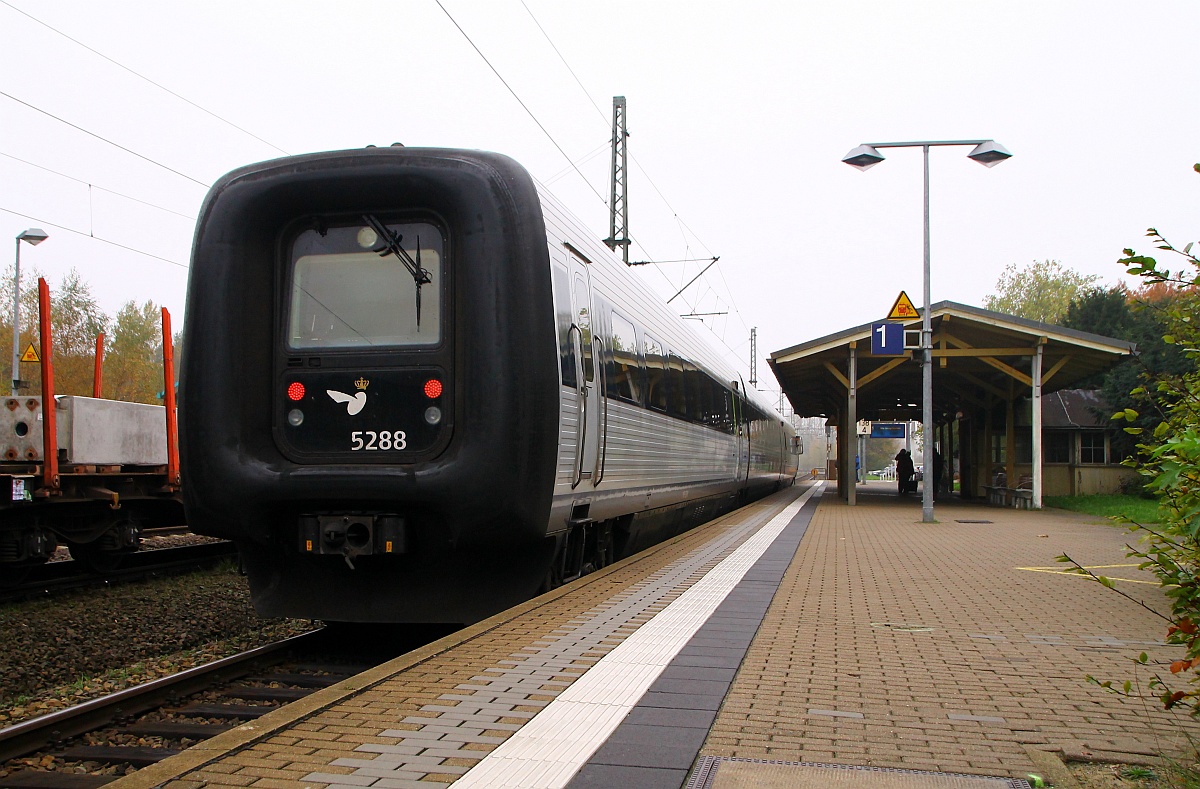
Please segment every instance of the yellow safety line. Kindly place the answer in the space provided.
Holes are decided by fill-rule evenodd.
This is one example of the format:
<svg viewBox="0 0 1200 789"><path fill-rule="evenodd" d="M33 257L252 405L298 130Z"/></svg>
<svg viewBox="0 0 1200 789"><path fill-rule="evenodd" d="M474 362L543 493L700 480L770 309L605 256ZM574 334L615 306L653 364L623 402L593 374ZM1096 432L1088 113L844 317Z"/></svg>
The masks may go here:
<svg viewBox="0 0 1200 789"><path fill-rule="evenodd" d="M1035 572L1039 572L1064 575L1085 578L1089 577L1076 572L1061 570L1054 567L1018 567L1014 569ZM1084 567L1084 569L1090 570L1114 568L1139 567L1139 564L1114 564L1110 565L1100 565ZM1158 586L1159 582L1154 582L1137 579L1128 579L1109 576L1104 576L1113 581L1120 581L1153 585Z"/></svg>

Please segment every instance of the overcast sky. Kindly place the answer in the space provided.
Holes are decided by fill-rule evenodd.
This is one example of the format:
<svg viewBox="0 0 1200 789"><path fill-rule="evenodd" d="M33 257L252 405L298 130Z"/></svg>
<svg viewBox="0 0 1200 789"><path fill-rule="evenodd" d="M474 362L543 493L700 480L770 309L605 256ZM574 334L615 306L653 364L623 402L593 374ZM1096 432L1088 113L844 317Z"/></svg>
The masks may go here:
<svg viewBox="0 0 1200 789"><path fill-rule="evenodd" d="M857 2L446 0L307 2L300 0L0 0L0 74L1 229L11 238L27 227L43 227L51 239L21 256L56 282L75 266L111 316L129 299L167 305L178 324L183 312L193 222L208 185L232 168L281 155L386 144L487 149L512 156L561 198L600 237L606 236L612 96L627 96L631 157L629 209L634 260L720 257L720 262L673 303L683 312L729 312L695 326L747 370L750 327L758 327L760 389L776 387L764 361L769 353L884 316L901 289L922 304L921 150L883 151L888 160L864 174L839 162L858 143L995 138L1015 156L990 170L965 158L969 148L935 148L931 156L933 299L981 305L1006 265L1051 259L1115 284L1123 247L1151 250L1143 231L1152 225L1180 244L1199 238L1200 103L1196 91L1200 3L1188 0L1153 2ZM666 263L637 270L649 288L669 297L705 264Z"/></svg>

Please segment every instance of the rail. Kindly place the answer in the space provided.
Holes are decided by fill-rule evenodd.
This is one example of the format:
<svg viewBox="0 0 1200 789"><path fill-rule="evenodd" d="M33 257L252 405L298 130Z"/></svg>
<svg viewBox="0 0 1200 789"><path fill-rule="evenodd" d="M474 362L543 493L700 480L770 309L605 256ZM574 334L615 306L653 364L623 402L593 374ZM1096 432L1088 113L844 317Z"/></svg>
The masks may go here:
<svg viewBox="0 0 1200 789"><path fill-rule="evenodd" d="M138 714L166 704L170 699L198 692L217 682L224 681L250 672L257 661L318 640L323 631L315 630L137 686L97 699L0 729L0 762L14 759L53 745L63 740L97 729L120 717Z"/></svg>

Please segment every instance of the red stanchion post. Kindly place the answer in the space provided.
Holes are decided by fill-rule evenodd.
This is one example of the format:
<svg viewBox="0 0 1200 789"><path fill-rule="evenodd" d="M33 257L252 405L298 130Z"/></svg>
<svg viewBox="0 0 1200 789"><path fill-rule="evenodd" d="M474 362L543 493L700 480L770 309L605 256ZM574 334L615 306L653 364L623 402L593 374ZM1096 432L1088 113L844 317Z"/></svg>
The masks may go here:
<svg viewBox="0 0 1200 789"><path fill-rule="evenodd" d="M39 317L41 361L43 427L43 489L49 494L59 493L58 454L56 427L56 404L54 394L54 380L52 358L51 317L49 287L44 278L39 278Z"/></svg>
<svg viewBox="0 0 1200 789"><path fill-rule="evenodd" d="M164 386L164 403L166 414L167 460L167 485L178 487L181 482L180 478L177 424L173 343L169 311L164 307L162 311Z"/></svg>
<svg viewBox="0 0 1200 789"><path fill-rule="evenodd" d="M103 366L105 335L104 333L99 333L96 340L95 351L93 391L93 397L98 399L102 398L103 372Z"/></svg>

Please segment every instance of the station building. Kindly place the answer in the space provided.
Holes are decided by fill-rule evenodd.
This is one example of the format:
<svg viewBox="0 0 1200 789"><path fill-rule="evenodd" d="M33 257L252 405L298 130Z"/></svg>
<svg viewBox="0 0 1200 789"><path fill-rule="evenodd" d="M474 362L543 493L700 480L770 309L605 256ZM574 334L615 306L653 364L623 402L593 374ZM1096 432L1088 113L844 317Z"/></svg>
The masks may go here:
<svg viewBox="0 0 1200 789"><path fill-rule="evenodd" d="M1112 451L1110 414L1095 392L1078 386L1137 352L1133 343L948 301L931 305L933 383L934 439L944 458L953 459L961 496L1007 505L1040 507L1043 496L1116 492L1134 475ZM837 475L839 496L854 504L855 457L853 442L860 420L918 422L922 419L921 351L912 349L884 356L872 353L872 324L865 324L772 353L769 364L798 416L825 418L838 429ZM920 316L903 324L909 331L921 329Z"/></svg>

